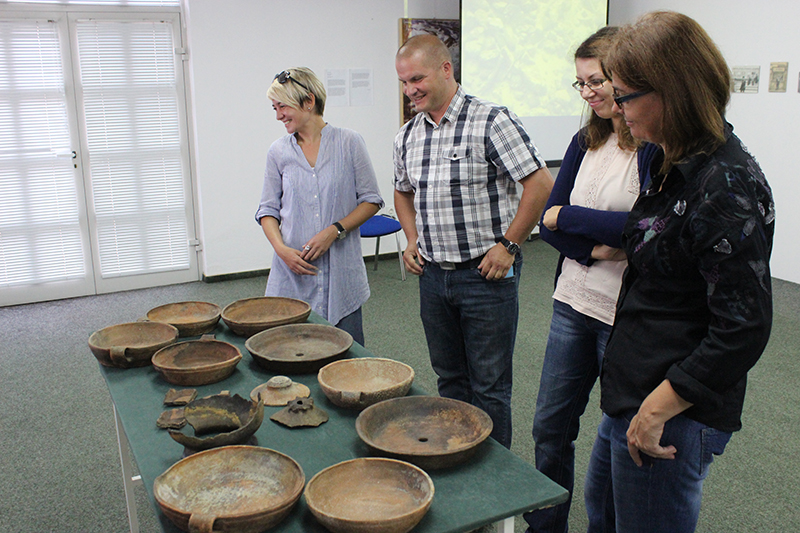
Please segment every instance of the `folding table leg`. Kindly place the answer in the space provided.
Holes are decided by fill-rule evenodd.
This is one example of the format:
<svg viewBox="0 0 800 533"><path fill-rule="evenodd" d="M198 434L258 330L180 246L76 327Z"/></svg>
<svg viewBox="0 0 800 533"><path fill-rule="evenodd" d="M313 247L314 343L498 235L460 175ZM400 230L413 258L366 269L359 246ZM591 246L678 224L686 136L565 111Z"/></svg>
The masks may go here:
<svg viewBox="0 0 800 533"><path fill-rule="evenodd" d="M514 527L515 521L514 523L515 518L513 516L508 518L507 518L502 521L495 524L496 528L496 533L514 533Z"/></svg>
<svg viewBox="0 0 800 533"><path fill-rule="evenodd" d="M136 483L142 483L141 476L137 475L133 477L133 468L130 456L126 446L128 443L122 424L121 420L115 406L114 407L115 424L122 471L125 496L130 528L131 533L140 533L139 524L134 493L134 487Z"/></svg>

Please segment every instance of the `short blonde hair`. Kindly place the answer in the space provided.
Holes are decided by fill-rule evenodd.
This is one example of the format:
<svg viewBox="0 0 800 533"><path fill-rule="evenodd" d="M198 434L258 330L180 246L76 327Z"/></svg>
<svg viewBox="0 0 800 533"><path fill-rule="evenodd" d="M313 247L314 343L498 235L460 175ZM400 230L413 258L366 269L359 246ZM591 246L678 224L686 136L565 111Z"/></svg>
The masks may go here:
<svg viewBox="0 0 800 533"><path fill-rule="evenodd" d="M324 86L312 70L305 67L296 67L285 70L289 73L289 79L284 83L280 83L277 76L273 81L267 92L267 97L299 110L303 108L305 104L311 100L309 93L313 94L315 99L314 112L319 115L323 116L326 99L326 92Z"/></svg>

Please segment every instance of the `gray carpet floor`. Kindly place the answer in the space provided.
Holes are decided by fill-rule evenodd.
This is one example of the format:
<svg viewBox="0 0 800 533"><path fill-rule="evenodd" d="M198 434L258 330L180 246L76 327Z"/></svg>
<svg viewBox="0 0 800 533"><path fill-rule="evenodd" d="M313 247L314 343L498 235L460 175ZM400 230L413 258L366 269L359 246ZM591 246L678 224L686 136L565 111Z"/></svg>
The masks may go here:
<svg viewBox="0 0 800 533"><path fill-rule="evenodd" d="M135 320L157 305L178 301L205 300L224 306L238 299L262 295L266 278L252 278L214 283L195 283L28 305L0 308L0 532L116 533L129 530L110 397L86 342L91 333L108 325ZM773 334L766 353L750 374L743 429L734 436L723 456L717 458L707 481L698 532L800 532L800 500L797 489L800 476L800 362L800 285L774 280L775 314ZM557 255L545 242L524 242L525 264L522 273L520 320L514 366L514 452L533 463L533 444L530 431L551 310L552 281ZM368 267L372 296L364 308L365 345L376 355L404 361L416 368L416 384L435 392L435 377L430 369L418 307L418 283L413 276L402 282L396 256L381 260L377 272ZM587 528L581 485L600 412L597 387L584 417L577 447L577 485L569 529L578 532ZM141 486L136 491L142 532L158 532L159 527ZM523 520L517 519L516 532L524 531Z"/></svg>

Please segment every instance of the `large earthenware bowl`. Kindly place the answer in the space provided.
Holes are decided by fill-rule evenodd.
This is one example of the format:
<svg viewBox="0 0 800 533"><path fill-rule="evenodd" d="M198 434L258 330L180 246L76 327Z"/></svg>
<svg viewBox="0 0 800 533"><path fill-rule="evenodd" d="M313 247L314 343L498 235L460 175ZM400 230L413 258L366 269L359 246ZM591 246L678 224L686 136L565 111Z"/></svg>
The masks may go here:
<svg viewBox="0 0 800 533"><path fill-rule="evenodd" d="M466 461L474 454L478 446L490 435L493 425L489 416L482 410L468 403L452 399L428 396L409 396L387 400L373 405L360 412L356 422L357 433L373 453L407 461L426 469L446 468Z"/></svg>
<svg viewBox="0 0 800 533"><path fill-rule="evenodd" d="M319 370L318 379L320 387L329 400L337 406L354 409L361 409L384 400L407 395L415 375L413 368L398 361L382 358L356 358L337 361L330 363Z"/></svg>
<svg viewBox="0 0 800 533"><path fill-rule="evenodd" d="M146 366L151 364L151 359L156 351L175 342L178 336L178 330L173 326L158 322L141 321L136 322L113 325L94 332L88 339L90 350L100 363L105 366L126 368Z"/></svg>
<svg viewBox="0 0 800 533"><path fill-rule="evenodd" d="M191 452L223 446L245 443L261 426L264 414L264 403L258 400L252 401L238 395L218 394L190 401L184 408L184 415L188 425L178 430L169 430L170 436L176 441L184 445Z"/></svg>
<svg viewBox="0 0 800 533"><path fill-rule="evenodd" d="M306 502L312 513L323 526L334 533L407 533L424 517L432 502L434 493L434 485L428 474L419 468L405 462L383 458L359 458L333 465L316 474L309 482L305 491Z"/></svg>
<svg viewBox="0 0 800 533"><path fill-rule="evenodd" d="M323 366L346 355L353 342L352 336L343 330L328 325L306 323L279 326L254 335L245 342L246 348L261 367L274 373L291 374L316 372Z"/></svg>
<svg viewBox="0 0 800 533"><path fill-rule="evenodd" d="M258 533L278 525L290 512L302 493L305 477L301 467L290 457L271 449L249 446L227 446L198 453L181 460L157 477L154 483L154 497L164 514L181 530L196 533L227 532Z"/></svg>
<svg viewBox="0 0 800 533"><path fill-rule="evenodd" d="M153 366L168 383L184 386L196 386L214 383L227 378L233 373L238 363L242 358L242 354L237 347L229 343L216 340L211 335L207 335L198 340L194 340L177 343L161 349L152 357Z"/></svg>
<svg viewBox="0 0 800 533"><path fill-rule="evenodd" d="M216 327L221 315L221 308L216 304L198 301L189 301L166 304L152 309L146 315L148 320L170 324L177 328L181 337L195 336L210 332Z"/></svg>
<svg viewBox="0 0 800 533"><path fill-rule="evenodd" d="M311 309L308 303L296 299L280 297L257 297L235 301L224 308L221 315L224 322L236 335L248 337L269 328L291 323L304 322L309 316Z"/></svg>

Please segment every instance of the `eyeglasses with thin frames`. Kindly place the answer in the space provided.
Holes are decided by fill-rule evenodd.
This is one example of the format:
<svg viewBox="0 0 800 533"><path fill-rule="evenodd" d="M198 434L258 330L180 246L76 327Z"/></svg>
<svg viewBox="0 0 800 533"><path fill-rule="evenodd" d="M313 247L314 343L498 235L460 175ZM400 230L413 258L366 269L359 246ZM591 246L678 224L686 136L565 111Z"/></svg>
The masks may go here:
<svg viewBox="0 0 800 533"><path fill-rule="evenodd" d="M636 98L643 96L652 92L652 90L646 90L642 91L638 91L623 95L614 94L613 99L616 105L620 108L626 103Z"/></svg>
<svg viewBox="0 0 800 533"><path fill-rule="evenodd" d="M285 84L286 82L290 80L304 88L308 93L313 92L306 86L293 77L288 70L284 70L278 74L276 74L274 78L281 84Z"/></svg>
<svg viewBox="0 0 800 533"><path fill-rule="evenodd" d="M609 80L606 79L598 79L594 80L590 80L589 82L575 81L571 86L577 91L581 93L586 86L592 91L597 91L602 88L604 84Z"/></svg>

